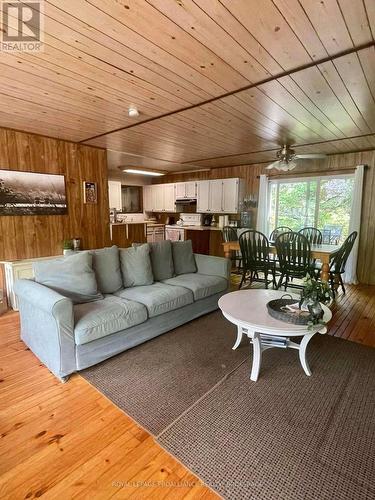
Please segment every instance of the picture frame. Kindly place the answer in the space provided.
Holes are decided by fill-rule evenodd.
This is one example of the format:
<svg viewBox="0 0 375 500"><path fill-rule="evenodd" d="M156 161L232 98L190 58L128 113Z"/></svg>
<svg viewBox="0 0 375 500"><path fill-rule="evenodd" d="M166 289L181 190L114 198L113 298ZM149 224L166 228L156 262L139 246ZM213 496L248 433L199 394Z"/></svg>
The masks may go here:
<svg viewBox="0 0 375 500"><path fill-rule="evenodd" d="M97 184L96 182L86 181L84 181L83 184L84 204L97 204L98 201Z"/></svg>
<svg viewBox="0 0 375 500"><path fill-rule="evenodd" d="M0 169L0 216L50 215L66 215L68 210L65 180L65 175L59 174Z"/></svg>

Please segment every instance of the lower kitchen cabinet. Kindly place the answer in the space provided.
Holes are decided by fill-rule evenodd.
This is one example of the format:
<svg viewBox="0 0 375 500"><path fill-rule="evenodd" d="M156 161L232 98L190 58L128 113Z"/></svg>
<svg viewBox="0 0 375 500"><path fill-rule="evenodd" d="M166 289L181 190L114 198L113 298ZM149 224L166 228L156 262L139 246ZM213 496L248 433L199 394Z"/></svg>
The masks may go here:
<svg viewBox="0 0 375 500"><path fill-rule="evenodd" d="M116 245L120 248L124 248L129 247L134 243L145 243L147 239L146 234L146 226L143 222L138 224L121 224L112 226L112 244Z"/></svg>

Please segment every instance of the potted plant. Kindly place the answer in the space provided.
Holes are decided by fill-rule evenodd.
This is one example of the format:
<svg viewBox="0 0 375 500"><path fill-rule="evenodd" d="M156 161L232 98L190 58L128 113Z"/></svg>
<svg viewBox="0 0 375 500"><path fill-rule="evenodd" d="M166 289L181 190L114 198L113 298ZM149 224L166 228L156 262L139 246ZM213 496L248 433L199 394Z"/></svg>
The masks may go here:
<svg viewBox="0 0 375 500"><path fill-rule="evenodd" d="M63 248L63 254L65 255L70 253L73 249L73 245L72 240L68 239L64 239L62 244Z"/></svg>
<svg viewBox="0 0 375 500"><path fill-rule="evenodd" d="M311 324L324 323L322 319L323 315L323 310L320 304L328 304L332 301L333 295L328 283L325 281L320 281L307 274L304 280L304 285L301 293L300 308L307 310L310 312L312 320L311 319Z"/></svg>

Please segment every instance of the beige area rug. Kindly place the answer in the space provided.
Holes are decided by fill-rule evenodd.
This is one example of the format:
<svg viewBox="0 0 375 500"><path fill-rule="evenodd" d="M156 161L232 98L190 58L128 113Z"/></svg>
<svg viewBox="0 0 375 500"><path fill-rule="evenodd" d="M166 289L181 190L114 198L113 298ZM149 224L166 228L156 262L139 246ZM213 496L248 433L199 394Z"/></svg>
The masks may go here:
<svg viewBox="0 0 375 500"><path fill-rule="evenodd" d="M80 372L82 376L153 435L157 435L201 397L241 363L249 357L250 353L249 343L245 343L235 351L231 350L236 338L236 327L223 319L221 312L217 311L204 316L92 367Z"/></svg>
<svg viewBox="0 0 375 500"><path fill-rule="evenodd" d="M225 499L284 500L373 500L375 496L375 349L329 336L315 336L309 344L307 356L313 373L311 377L304 375L295 350L273 349L264 352L260 379L255 383L249 380L251 357L247 341L235 352L231 348L236 335L235 327L227 322L218 311L201 318L82 372L83 376L135 420L157 437L159 443Z"/></svg>

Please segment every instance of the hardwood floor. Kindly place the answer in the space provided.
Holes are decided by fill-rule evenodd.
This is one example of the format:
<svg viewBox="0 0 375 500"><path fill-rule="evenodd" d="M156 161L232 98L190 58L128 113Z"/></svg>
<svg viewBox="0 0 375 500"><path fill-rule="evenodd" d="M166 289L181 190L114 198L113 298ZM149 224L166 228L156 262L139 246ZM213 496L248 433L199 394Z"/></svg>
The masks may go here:
<svg viewBox="0 0 375 500"><path fill-rule="evenodd" d="M151 436L78 375L73 376L67 384L60 384L19 339L19 315L11 311L0 318L0 497L11 499L37 498L41 496L52 499L79 498L188 499L208 499L219 498L199 481L196 477L155 443ZM348 287L347 294L339 296L333 308L334 315L330 328L330 334L375 347L375 287L362 285L355 287Z"/></svg>

